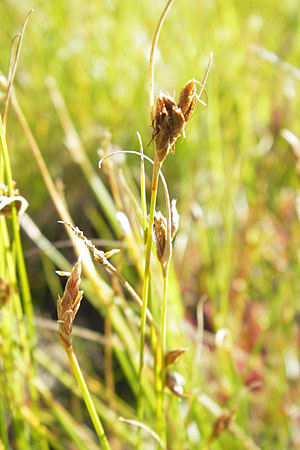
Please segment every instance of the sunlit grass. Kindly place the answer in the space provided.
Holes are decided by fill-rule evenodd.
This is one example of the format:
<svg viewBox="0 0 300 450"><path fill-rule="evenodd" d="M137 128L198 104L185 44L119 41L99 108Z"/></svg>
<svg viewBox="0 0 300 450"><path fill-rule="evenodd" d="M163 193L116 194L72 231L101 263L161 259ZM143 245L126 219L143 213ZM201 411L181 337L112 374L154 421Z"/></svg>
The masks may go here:
<svg viewBox="0 0 300 450"><path fill-rule="evenodd" d="M296 68L300 61L299 2L216 2L175 0L161 33L155 71L155 97L162 90L177 98L187 79L200 79L207 65L210 51L214 51L214 63L207 83L208 108L199 107L186 128L186 139L177 141L175 155L170 155L163 169L172 198L177 198L180 226L174 245L170 269L166 323L166 350L188 348L182 359L171 368L183 377L183 391L188 395L181 399L166 389L167 437L170 448L256 448L292 448L298 446L297 419L299 412L299 351L297 347L299 302L299 185L294 154L281 132L285 127L299 137L299 80ZM24 217L23 227L43 252L43 265L49 273L43 273L31 251L26 259L35 314L55 317L56 287L52 274L54 269L70 270L67 260L74 262L76 256L69 250L55 248L50 242L67 238L57 219L69 221L68 213L87 236L119 241L116 245L98 246L105 251L114 247L122 248L112 259L113 263L141 297L144 260L140 200L140 158L108 159L101 172L97 168L98 157L119 148L140 151L136 131L140 131L145 153L153 158L153 146L146 147L151 137L147 88L148 58L153 32L164 5L164 1L142 2L116 0L81 2L4 1L0 2L0 70L6 74L11 39L20 29L29 8L34 8L26 33L14 85L21 108L53 179L62 179L65 187L53 186L52 197L60 216L51 204L48 191L29 149L28 135L23 135L13 108L9 107L6 137L13 174L20 192L29 201L29 213L35 223ZM20 381L31 375L25 369L31 346L21 340L23 321L17 306L22 299L22 283L16 281L15 247L13 243L5 261L1 263L1 279L13 287L10 302L1 308L1 361L7 394L1 391L0 418L1 438L7 449L9 438L17 448L30 448L28 442L50 442L54 448L66 448L72 440L79 449L96 446L76 384L69 374L55 333L45 327L32 328L38 339L37 365L52 375L50 385L39 375L31 386L35 403L40 410L40 429ZM103 344L92 344L77 336L78 357L112 448L135 448L137 428L116 418L137 419L138 369L140 309L118 283L101 267L94 267L85 252L84 302L93 304L93 320L85 316L84 305L78 315L82 325L91 326L104 333L104 316L106 321ZM152 352L153 335L147 321L145 369L145 425L157 430ZM159 324L163 284L159 264L152 257L150 303L154 320ZM222 416L224 424L232 414L229 430L216 435L217 418ZM12 234L7 235L2 225L2 262L6 243L16 242ZM152 169L145 160L148 206ZM145 430L141 430L148 449L156 440ZM114 215L118 209L127 215L129 228L124 217L121 226ZM53 98L59 92L67 107L59 109ZM157 209L164 211L163 191L159 188ZM69 112L74 130L63 123ZM72 236L77 255L84 251ZM23 236L26 250L33 245ZM114 356L109 362L109 351L112 347ZM10 232L11 219L5 218Z"/></svg>

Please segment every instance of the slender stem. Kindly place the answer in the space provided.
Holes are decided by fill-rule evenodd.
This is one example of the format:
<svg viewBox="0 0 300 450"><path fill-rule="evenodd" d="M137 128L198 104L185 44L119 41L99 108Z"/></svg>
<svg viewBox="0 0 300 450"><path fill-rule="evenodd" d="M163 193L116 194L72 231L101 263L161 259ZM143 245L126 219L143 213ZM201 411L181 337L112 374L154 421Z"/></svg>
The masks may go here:
<svg viewBox="0 0 300 450"><path fill-rule="evenodd" d="M168 190L166 185L164 185L166 207L167 229L165 247L166 262L162 265L163 287L163 294L161 310L160 339L157 345L155 356L155 383L157 395L156 413L157 427L158 434L166 446L166 423L164 411L164 391L166 372L165 362L166 344L166 310L167 300L168 280L169 264L172 252L171 231L171 215L170 202Z"/></svg>
<svg viewBox="0 0 300 450"><path fill-rule="evenodd" d="M5 414L3 404L3 399L1 394L0 399L0 440L1 440L3 445L3 449L8 450L9 450L9 440L6 426L5 419Z"/></svg>
<svg viewBox="0 0 300 450"><path fill-rule="evenodd" d="M63 220L68 222L72 222L71 218L63 201L58 193L50 174L47 166L43 158L42 154L32 133L25 116L19 104L16 96L13 91L11 101L12 99L12 105L25 136L29 144L29 148L36 162L44 181L45 185L60 216Z"/></svg>
<svg viewBox="0 0 300 450"><path fill-rule="evenodd" d="M79 165L87 180L90 185L93 192L106 215L109 220L112 227L117 236L121 235L120 225L116 217L116 207L110 195L101 180L95 172L94 168L89 158L72 121L65 103L64 99L59 90L54 79L49 77L46 82L48 87L53 104L56 109L58 116L65 134L66 142L66 146L69 151L74 162Z"/></svg>
<svg viewBox="0 0 300 450"><path fill-rule="evenodd" d="M15 38L13 40L12 44L12 48L13 48L17 38L18 36L19 38L14 61L12 68L13 69L10 69L11 65L11 59L10 57L9 69L8 76L9 74L8 85L2 114L3 120L3 125L5 130L6 126L6 120L9 102L11 91L12 93L12 88L15 75L19 56L20 54L21 46L25 30L30 15L33 11L33 8L31 8L24 21L20 34Z"/></svg>
<svg viewBox="0 0 300 450"><path fill-rule="evenodd" d="M105 377L106 385L109 395L110 406L112 405L115 396L114 379L113 367L112 340L112 325L109 316L106 316L104 321L105 333L105 343L104 347L105 357Z"/></svg>
<svg viewBox="0 0 300 450"><path fill-rule="evenodd" d="M149 219L148 231L145 254L145 266L143 283L142 302L141 322L140 331L141 331L140 340L139 367L139 381L138 404L138 418L141 423L143 420L143 380L142 380L144 360L145 331L146 323L146 313L148 301L150 268L151 253L152 241L152 231L154 218L154 214L156 201L159 172L161 164L155 154L152 178L152 182L151 197ZM141 443L139 438L138 448L141 448Z"/></svg>
<svg viewBox="0 0 300 450"><path fill-rule="evenodd" d="M18 222L18 217L16 207L13 202L11 206L12 228L13 238L16 251L16 261L19 278L20 288L25 314L26 326L28 335L28 339L22 325L19 326L20 334L27 362L27 370L29 382L29 389L31 398L33 402L33 408L38 418L38 412L39 408L38 403L38 395L33 383L33 376L35 371L34 362L32 359L33 352L36 341L34 322L34 314L30 290L25 263L20 234L20 226ZM1 116L0 114L0 147L3 158L4 166L8 188L8 192L9 196L13 196L13 182L8 150L5 137L5 131ZM37 433L35 433L37 441L41 449L48 449L47 441L42 442ZM21 306L16 300L16 307L19 319L21 319L23 314Z"/></svg>
<svg viewBox="0 0 300 450"><path fill-rule="evenodd" d="M165 435L165 426L162 422L163 410L163 396L165 372L164 365L164 352L166 336L165 323L165 313L166 309L168 262L167 268L163 268L164 289L161 316L161 331L160 340L157 341L155 349L155 382L157 390L157 426L161 435ZM157 152L155 152L152 182L151 202L145 260L145 268L143 290L143 308L146 309L148 297L149 274L152 240L152 231L154 214L157 191L157 184L160 168L162 164L158 162ZM149 63L148 80L149 103L151 123L154 119L154 114L153 110L154 104L154 76L155 58L159 35L165 18L171 5L174 0L168 0L160 18L153 37ZM138 416L141 420L143 415L142 399L140 398L142 394L142 377L144 345L144 329L146 316L144 318L142 310L141 327L140 356L140 388L138 402ZM166 202L168 211L168 239L170 236L170 209L167 189L164 190L167 194L167 198ZM172 243L169 238L169 244Z"/></svg>
<svg viewBox="0 0 300 450"><path fill-rule="evenodd" d="M167 238L166 247L168 247L169 256L168 261L162 272L163 274L164 286L161 315L161 330L156 328L157 338L154 348L155 354L155 385L158 396L156 409L158 429L161 435L165 435L165 424L161 429L160 425L163 414L164 403L163 401L164 393L165 375L164 358L166 343L166 310L167 294L168 278L169 260L171 256L171 216L169 195L167 185L163 175L160 169L161 165L157 160L153 162L151 159L144 155L142 156L153 164L152 192L151 199L149 225L149 231L153 226L153 220L155 205L158 177L160 176L163 184L166 206L167 228ZM147 273L148 281L146 286L144 277L142 308L145 304L143 299L147 297L147 306L148 304L148 288L150 273L150 257L152 242L152 233L148 233L148 238L146 244L147 247L151 238L150 246L146 248L146 260L147 262L147 248L149 252L149 262L146 273L146 261L145 263L145 277ZM121 153L127 153L139 155L138 152L125 150L111 153L102 158L99 162L99 167L101 167L102 161L108 157ZM142 387L140 382L138 405L138 416L143 413L143 407L140 405L142 393ZM144 332L144 328L141 325L141 340ZM145 308L146 313L150 311L145 306ZM140 346L140 351L143 351L142 346ZM160 330L163 334L163 336L160 335ZM143 347L144 345L144 337L143 339ZM150 321L153 327L154 324ZM143 367L140 367L141 372ZM145 292L147 288L147 293ZM143 318L143 309L142 316Z"/></svg>
<svg viewBox="0 0 300 450"><path fill-rule="evenodd" d="M20 286L24 307L26 320L29 336L29 341L33 347L35 340L35 334L33 322L33 310L29 285L26 270L24 258L23 254L16 208L13 202L11 206L12 222L13 236L16 247L17 257L17 265L19 274ZM6 143L4 127L0 115L0 137L2 152L6 174L9 196L13 196L13 188L12 175L8 151Z"/></svg>
<svg viewBox="0 0 300 450"><path fill-rule="evenodd" d="M142 299L138 295L134 289L126 280L117 269L108 260L103 253L99 252L93 244L86 238L81 230L77 226L76 228L70 223L62 221L58 221L58 223L61 223L70 228L74 233L76 235L81 238L88 249L92 252L95 259L99 262L113 275L118 279L137 304L142 308ZM158 335L160 333L158 325L155 322L152 315L148 309L146 309L146 315L149 321L155 330Z"/></svg>
<svg viewBox="0 0 300 450"><path fill-rule="evenodd" d="M105 432L95 407L89 391L82 373L72 346L67 348L65 347L70 363L72 369L78 383L90 416L102 447L105 450L110 450L110 446L107 439Z"/></svg>
<svg viewBox="0 0 300 450"><path fill-rule="evenodd" d="M168 279L168 270L167 268L166 273L163 277L163 294L161 312L161 338L159 348L159 354L157 354L157 375L158 379L156 384L157 388L157 407L156 412L157 426L157 430L159 435L164 443L166 445L166 423L164 411L164 391L166 372L165 360L166 346L166 309L167 301Z"/></svg>
<svg viewBox="0 0 300 450"><path fill-rule="evenodd" d="M139 140L140 145L141 163L141 195L142 215L142 224L144 235L144 239L146 243L147 222L147 211L146 194L145 179L144 158L143 146L140 134L137 131L137 135Z"/></svg>
<svg viewBox="0 0 300 450"><path fill-rule="evenodd" d="M151 230L153 226L153 217L154 213L158 178L160 176L163 184L166 206L167 228L167 238L166 245L168 253L168 262L162 269L164 286L161 315L161 329L156 329L157 333L157 339L154 346L155 358L155 386L157 394L157 403L156 408L157 424L160 435L165 436L165 425L161 426L163 418L165 373L164 358L166 343L166 310L167 294L168 278L169 260L172 252L171 243L171 216L169 195L167 185L163 175L160 170L161 164L153 162L151 159L144 155L142 156L154 165L153 169L152 188L150 211L149 226L148 230ZM148 288L150 273L150 253L152 242L152 233L148 233L148 238L146 244L146 253L145 272L143 290L142 308L141 331L140 360L140 381L138 403L138 416L140 420L143 413L142 399L141 398L142 394L141 375L143 367L143 361L141 355L143 352L144 340L143 309L144 306L146 312L150 311L145 305L144 299L147 298L146 306L148 303ZM114 152L102 158L98 163L100 168L103 160L116 154L123 153L127 153L139 155L138 152L125 150ZM149 252L149 261L147 266L147 249ZM145 281L146 276L148 280Z"/></svg>
<svg viewBox="0 0 300 450"><path fill-rule="evenodd" d="M155 57L158 40L161 29L162 26L167 13L173 1L174 0L169 0L166 5L164 9L160 18L153 37L149 63L148 82L149 104L151 121L153 121L153 115L154 95L154 77Z"/></svg>
<svg viewBox="0 0 300 450"><path fill-rule="evenodd" d="M23 130L31 151L40 171L53 202L60 217L65 222L72 223L72 219L53 182L40 150L23 113L17 101L16 97L13 92L12 99L12 106ZM115 349L115 351L122 367L125 372L133 392L137 392L136 373L136 362L134 356L134 351L136 344L131 331L119 310L114 304L107 310L114 328L124 343L130 357L129 363L123 350ZM74 247L76 254L82 256L82 260L84 272L98 296L107 307L107 297L103 292L101 281L89 255L84 243L80 242L71 230L69 230L69 235ZM151 403L151 387L148 383L146 395Z"/></svg>

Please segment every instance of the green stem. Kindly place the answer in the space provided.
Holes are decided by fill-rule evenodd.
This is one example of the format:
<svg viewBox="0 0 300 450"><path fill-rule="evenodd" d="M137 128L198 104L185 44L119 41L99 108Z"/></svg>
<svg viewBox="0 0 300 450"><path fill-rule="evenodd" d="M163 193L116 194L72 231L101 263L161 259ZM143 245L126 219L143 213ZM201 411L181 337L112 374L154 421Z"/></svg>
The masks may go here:
<svg viewBox="0 0 300 450"><path fill-rule="evenodd" d="M147 212L146 193L145 178L144 159L144 155L142 142L140 134L137 131L137 135L139 140L140 145L141 161L141 188L140 186L141 192L141 196L142 216L142 224L144 235L144 242L146 243L147 222Z"/></svg>
<svg viewBox="0 0 300 450"><path fill-rule="evenodd" d="M141 330L140 341L139 364L139 381L138 404L138 418L140 422L142 422L144 413L143 402L143 380L142 380L144 360L145 333L146 323L146 313L148 301L149 287L150 266L152 242L152 232L157 192L158 178L161 165L155 153L155 155L152 179L151 199L150 206L148 230L145 254L145 266L143 284L142 301L141 324L140 328ZM138 448L141 448L141 442L139 438ZM140 431L139 436L140 438Z"/></svg>
<svg viewBox="0 0 300 450"><path fill-rule="evenodd" d="M153 37L149 63L148 80L149 105L150 109L150 113L151 121L153 121L153 116L154 94L154 74L155 58L156 52L159 36L164 20L171 5L174 0L168 0L168 1L162 13L157 26Z"/></svg>
<svg viewBox="0 0 300 450"><path fill-rule="evenodd" d="M92 421L100 442L104 450L109 450L111 449L109 444L103 427L95 407L89 391L77 360L76 356L74 352L73 347L67 347L66 350L72 369L80 389L89 413L90 417Z"/></svg>
<svg viewBox="0 0 300 450"><path fill-rule="evenodd" d="M17 264L19 275L20 288L23 301L26 321L30 343L33 347L35 340L35 334L33 316L33 310L29 285L26 270L22 247L16 208L14 203L12 203L11 207L13 236L16 248L17 256ZM0 135L1 145L5 169L8 188L8 195L13 197L13 183L8 151L6 143L4 127L3 126L1 116L0 117Z"/></svg>
<svg viewBox="0 0 300 450"><path fill-rule="evenodd" d="M2 395L0 398L0 441L2 441L4 450L8 450L9 448L9 441L6 427L4 411L2 399Z"/></svg>
<svg viewBox="0 0 300 450"><path fill-rule="evenodd" d="M166 423L164 411L164 390L166 374L165 358L166 348L166 309L167 301L168 279L168 268L166 271L166 275L163 276L163 294L161 312L161 328L160 343L159 348L157 354L157 359L156 363L157 367L156 373L157 403L156 415L157 423L157 431L165 445L166 443Z"/></svg>
<svg viewBox="0 0 300 450"><path fill-rule="evenodd" d="M34 315L31 296L25 263L20 235L20 229L16 207L12 202L11 207L12 225L13 241L15 246L17 259L17 266L19 277L20 289L23 302L27 331L22 324L23 311L17 295L15 305L18 319L21 343L24 349L24 352L27 363L27 369L30 395L33 402L32 406L37 418L39 415L38 394L33 383L33 378L35 370L33 359L33 352L36 340L34 321ZM8 195L13 197L13 182L8 150L5 137L5 131L0 114L0 146L2 151L4 166L8 188ZM34 433L37 441L41 449L48 449L47 441L42 442L38 433ZM26 331L28 334L26 337Z"/></svg>
<svg viewBox="0 0 300 450"><path fill-rule="evenodd" d="M112 199L105 186L94 169L93 165L90 160L83 145L72 121L64 99L57 86L54 79L48 79L47 84L50 91L51 98L56 110L66 137L67 147L75 163L79 165L87 180L93 192L106 215L113 229L117 236L121 235L120 225L116 217L116 207Z"/></svg>
<svg viewBox="0 0 300 450"><path fill-rule="evenodd" d="M25 263L20 234L20 227L15 203L11 203L11 209L12 223L13 241L15 246L17 259L17 266L19 277L20 289L23 302L28 338L22 324L23 312L17 295L15 303L19 326L21 344L22 344L27 362L27 369L30 395L33 402L32 406L37 418L39 415L38 394L33 383L33 378L35 370L33 356L33 352L36 340L34 321L34 314L30 290ZM8 150L5 137L5 131L0 114L0 146L2 151L4 166L8 188L8 195L13 197L13 182ZM42 442L38 434L34 433L41 449L48 449L47 441Z"/></svg>

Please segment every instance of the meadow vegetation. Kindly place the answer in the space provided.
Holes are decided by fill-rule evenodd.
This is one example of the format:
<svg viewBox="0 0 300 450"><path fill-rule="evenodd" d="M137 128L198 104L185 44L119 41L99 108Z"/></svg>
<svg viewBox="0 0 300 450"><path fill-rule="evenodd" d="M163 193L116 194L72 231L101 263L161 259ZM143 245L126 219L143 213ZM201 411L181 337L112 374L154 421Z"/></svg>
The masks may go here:
<svg viewBox="0 0 300 450"><path fill-rule="evenodd" d="M154 71L154 110L149 112L148 72L151 43L166 1L104 0L78 1L2 0L0 35L0 191L0 449L82 449L111 448L115 450L165 448L174 450L211 449L300 449L300 368L299 364L300 262L300 136L299 113L300 9L298 1L174 0L163 24L159 38ZM13 57L16 51L19 33L30 8L35 10L29 15L6 114L5 107ZM180 94L188 80L199 80L191 112ZM176 198L180 225L171 245L171 224L167 206ZM203 90L203 81L213 51L213 61ZM21 217L17 216L27 200L29 207ZM156 110L156 98L161 98L160 109ZM178 120L180 133L173 131Z"/></svg>

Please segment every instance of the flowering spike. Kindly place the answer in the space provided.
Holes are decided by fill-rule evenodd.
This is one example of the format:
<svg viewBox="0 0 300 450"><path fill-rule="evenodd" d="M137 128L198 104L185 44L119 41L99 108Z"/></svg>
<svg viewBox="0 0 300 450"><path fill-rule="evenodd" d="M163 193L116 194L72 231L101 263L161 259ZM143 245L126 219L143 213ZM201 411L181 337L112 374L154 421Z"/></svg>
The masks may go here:
<svg viewBox="0 0 300 450"><path fill-rule="evenodd" d="M81 258L79 257L76 263L66 284L64 292L63 297L58 299L57 304L57 309L59 329L60 337L63 344L66 349L72 346L72 328L73 322L80 306L80 303L84 292L79 290L79 286L81 279Z"/></svg>

